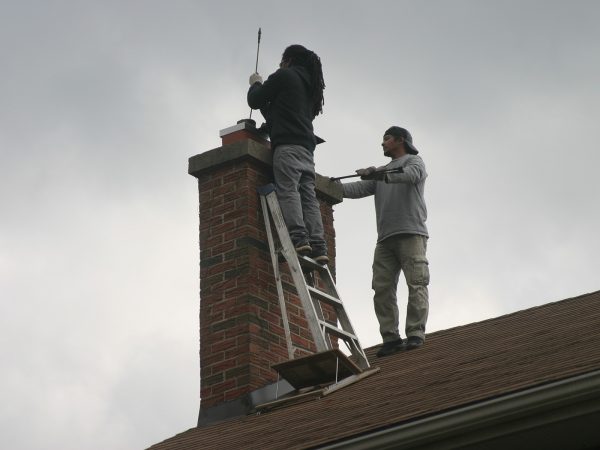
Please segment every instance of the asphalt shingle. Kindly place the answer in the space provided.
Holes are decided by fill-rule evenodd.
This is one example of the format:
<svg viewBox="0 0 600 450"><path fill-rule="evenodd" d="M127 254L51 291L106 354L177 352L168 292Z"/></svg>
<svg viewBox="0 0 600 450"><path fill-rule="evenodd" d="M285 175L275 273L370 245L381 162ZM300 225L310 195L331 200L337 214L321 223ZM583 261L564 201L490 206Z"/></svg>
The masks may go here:
<svg viewBox="0 0 600 450"><path fill-rule="evenodd" d="M233 448L292 449L308 448L366 433L504 395L600 369L600 291L540 306L499 317L429 334L423 348L380 358L375 356L378 347L367 348L367 355L373 366L378 366L382 369L373 375L322 398L288 406L258 415L250 415L199 428L193 428L153 446L152 450L175 450Z"/></svg>

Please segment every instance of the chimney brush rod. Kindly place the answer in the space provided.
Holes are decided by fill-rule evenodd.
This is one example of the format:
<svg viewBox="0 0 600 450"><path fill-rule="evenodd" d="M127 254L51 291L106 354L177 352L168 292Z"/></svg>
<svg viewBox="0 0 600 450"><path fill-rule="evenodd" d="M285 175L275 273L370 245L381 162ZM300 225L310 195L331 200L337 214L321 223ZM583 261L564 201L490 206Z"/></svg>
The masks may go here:
<svg viewBox="0 0 600 450"><path fill-rule="evenodd" d="M257 73L258 64L259 58L259 54L261 38L261 29L259 26L258 33L257 52L256 56L255 73ZM252 107L250 110L250 114L249 118L251 119L252 115Z"/></svg>
<svg viewBox="0 0 600 450"><path fill-rule="evenodd" d="M402 167L398 167L398 168L389 169L381 171L377 171L374 173L385 173L383 174L392 173L403 172L403 168ZM349 178L359 177L362 175L355 174L351 175L350 175L338 177L330 177L330 181L336 181Z"/></svg>
<svg viewBox="0 0 600 450"><path fill-rule="evenodd" d="M261 38L261 29L259 26L258 33L257 52L256 58L255 71L256 73L257 71L259 58L259 54Z"/></svg>

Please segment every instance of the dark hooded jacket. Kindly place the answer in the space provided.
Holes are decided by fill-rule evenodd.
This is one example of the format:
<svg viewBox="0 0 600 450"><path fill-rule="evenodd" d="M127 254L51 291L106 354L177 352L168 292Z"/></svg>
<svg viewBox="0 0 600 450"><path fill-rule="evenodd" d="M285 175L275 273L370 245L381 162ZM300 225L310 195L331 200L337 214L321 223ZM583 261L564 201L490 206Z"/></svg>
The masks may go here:
<svg viewBox="0 0 600 450"><path fill-rule="evenodd" d="M264 84L254 83L250 88L247 95L248 104L253 109L260 109L265 119L273 150L279 145L291 144L300 145L314 152L316 140L313 130L312 122L314 118L311 96L311 84L308 72L303 66L293 66L279 69L268 77Z"/></svg>

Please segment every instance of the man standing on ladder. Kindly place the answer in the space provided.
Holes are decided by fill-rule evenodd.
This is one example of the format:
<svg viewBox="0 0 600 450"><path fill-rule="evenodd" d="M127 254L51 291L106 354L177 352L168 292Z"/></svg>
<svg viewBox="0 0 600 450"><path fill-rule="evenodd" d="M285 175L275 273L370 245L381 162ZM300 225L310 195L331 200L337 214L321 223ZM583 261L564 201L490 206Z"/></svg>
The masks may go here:
<svg viewBox="0 0 600 450"><path fill-rule="evenodd" d="M426 255L428 232L425 224L427 213L424 197L424 187L427 174L425 165L413 143L411 134L404 128L393 126L385 131L382 144L384 155L393 159L387 165L379 168L371 167L355 171L364 180L343 184L344 198L361 198L374 194L375 200L378 238L374 255L372 287L374 291L374 304L383 342L376 356L382 357L403 349L412 349L422 346L425 340L425 328L428 315L428 296L429 270ZM399 316L396 293L399 276L403 270L408 288L408 301L405 330L408 339L405 344L399 334Z"/></svg>
<svg viewBox="0 0 600 450"><path fill-rule="evenodd" d="M280 65L280 69L270 75L264 83L259 73L253 73L249 78L250 86L247 97L248 105L253 109L260 109L266 121L266 130L270 136L273 153L273 169L278 200L292 241L297 252L304 255L309 255L322 265L329 262L319 203L315 194L315 183L314 152L317 142L313 129L312 120L322 112L324 83L320 58L313 52L300 45L291 45L285 49Z"/></svg>

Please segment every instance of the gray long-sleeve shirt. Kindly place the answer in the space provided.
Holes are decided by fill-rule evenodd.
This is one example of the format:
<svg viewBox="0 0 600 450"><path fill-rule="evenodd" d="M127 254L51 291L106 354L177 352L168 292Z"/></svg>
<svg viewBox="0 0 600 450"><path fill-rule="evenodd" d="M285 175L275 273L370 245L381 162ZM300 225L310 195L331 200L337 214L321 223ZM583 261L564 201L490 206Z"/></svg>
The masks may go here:
<svg viewBox="0 0 600 450"><path fill-rule="evenodd" d="M402 167L404 172L386 174L385 181L366 180L343 184L344 198L360 198L374 194L378 236L378 242L396 234L415 234L428 236L428 231L425 223L427 216L427 211L424 196L424 185L427 174L424 162L418 155L407 154L378 169L383 170Z"/></svg>

